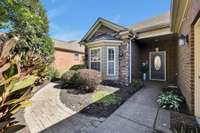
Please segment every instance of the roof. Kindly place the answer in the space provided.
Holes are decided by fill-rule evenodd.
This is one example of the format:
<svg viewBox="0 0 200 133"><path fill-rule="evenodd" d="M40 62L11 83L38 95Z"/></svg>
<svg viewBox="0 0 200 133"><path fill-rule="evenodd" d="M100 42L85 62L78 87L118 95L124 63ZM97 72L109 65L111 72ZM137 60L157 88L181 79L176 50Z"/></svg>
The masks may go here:
<svg viewBox="0 0 200 133"><path fill-rule="evenodd" d="M55 49L59 49L68 51L72 52L76 52L83 53L85 52L85 46L80 44L78 40L70 41L63 41L54 39L55 44L54 45Z"/></svg>
<svg viewBox="0 0 200 133"><path fill-rule="evenodd" d="M135 33L136 32L144 32L157 29L166 27L170 27L170 13L169 12L162 14L162 15L151 18L139 23L131 25L128 28L129 30Z"/></svg>
<svg viewBox="0 0 200 133"><path fill-rule="evenodd" d="M92 24L92 26L82 39L81 41L88 40L98 28L100 28L101 25L107 26L108 27L115 31L120 32L118 31L123 31L128 30L127 28L112 22L103 18L98 18L94 24L93 26Z"/></svg>

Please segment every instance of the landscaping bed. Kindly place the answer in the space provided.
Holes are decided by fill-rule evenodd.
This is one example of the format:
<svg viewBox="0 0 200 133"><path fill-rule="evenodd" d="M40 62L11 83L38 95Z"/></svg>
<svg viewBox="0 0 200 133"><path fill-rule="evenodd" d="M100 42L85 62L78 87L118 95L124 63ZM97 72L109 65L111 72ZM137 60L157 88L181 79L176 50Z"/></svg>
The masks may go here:
<svg viewBox="0 0 200 133"><path fill-rule="evenodd" d="M116 86L114 87L100 84L94 92L87 93L81 90L77 89L62 89L61 92L60 97L62 102L69 108L77 112L87 115L100 118L101 117L107 117L111 115L119 106L131 96L136 92L131 88L122 86Z"/></svg>

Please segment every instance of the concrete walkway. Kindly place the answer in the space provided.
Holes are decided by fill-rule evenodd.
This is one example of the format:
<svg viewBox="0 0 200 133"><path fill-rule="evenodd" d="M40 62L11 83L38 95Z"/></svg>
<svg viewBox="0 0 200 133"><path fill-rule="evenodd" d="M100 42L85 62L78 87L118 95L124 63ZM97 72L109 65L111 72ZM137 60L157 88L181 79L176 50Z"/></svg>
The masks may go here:
<svg viewBox="0 0 200 133"><path fill-rule="evenodd" d="M28 107L24 110L24 116L26 124L31 133L36 133L40 132L45 133L84 133L89 132L87 131L96 127L104 121L106 119L100 118L96 118L83 115L77 112L75 112L65 106L60 100L60 92L61 90L56 88L57 83L49 83L39 91L31 98L32 104L32 106ZM19 131L19 133L28 133L25 131Z"/></svg>
<svg viewBox="0 0 200 133"><path fill-rule="evenodd" d="M59 95L60 91L59 89L55 89L54 86L57 85L53 83L49 83L32 97L31 102L32 100L32 106L29 107L25 109L25 115L24 113L25 120L28 126L32 133L36 133L41 131L55 124L60 121L69 117L75 113L71 110L65 107L65 105L60 102Z"/></svg>
<svg viewBox="0 0 200 133"><path fill-rule="evenodd" d="M135 94L126 102L118 109L105 121L97 128L89 132L92 133L151 133L156 129L161 130L168 133L169 132L170 120L170 112L164 110L160 110L156 102L157 99L160 92L160 88L162 87L162 84L158 83L154 83L150 82L152 83L146 83L144 88L139 91Z"/></svg>

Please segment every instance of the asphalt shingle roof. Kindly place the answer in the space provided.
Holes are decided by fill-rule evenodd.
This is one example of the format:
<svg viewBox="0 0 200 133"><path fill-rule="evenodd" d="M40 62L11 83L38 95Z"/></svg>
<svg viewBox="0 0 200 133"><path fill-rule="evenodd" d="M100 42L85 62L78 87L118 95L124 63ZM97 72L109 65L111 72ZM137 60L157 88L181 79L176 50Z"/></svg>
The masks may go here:
<svg viewBox="0 0 200 133"><path fill-rule="evenodd" d="M170 25L170 13L168 12L169 13L165 13L159 16L154 17L146 20L142 22L135 24L129 26L128 29L133 32L144 32L150 30L156 29L164 27L169 27Z"/></svg>
<svg viewBox="0 0 200 133"><path fill-rule="evenodd" d="M84 53L85 51L85 46L80 44L78 40L72 41L63 41L54 39L54 47L58 49L69 50L67 51L77 52Z"/></svg>

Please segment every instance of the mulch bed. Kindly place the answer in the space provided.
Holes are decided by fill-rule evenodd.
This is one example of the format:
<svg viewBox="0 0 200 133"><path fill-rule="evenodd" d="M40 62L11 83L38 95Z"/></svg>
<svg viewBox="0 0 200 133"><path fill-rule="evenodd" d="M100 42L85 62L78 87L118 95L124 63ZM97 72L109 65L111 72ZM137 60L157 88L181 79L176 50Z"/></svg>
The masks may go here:
<svg viewBox="0 0 200 133"><path fill-rule="evenodd" d="M98 118L103 117L108 117L122 104L131 96L136 92L131 89L132 88L116 85L114 87L106 85L100 85L97 90L98 91L113 91L113 93L111 95L115 94L114 95L121 98L119 100L117 103L113 104L106 105L99 101L94 102L91 98L94 93L96 92L90 93L86 93L80 90L74 89L62 89L60 95L61 101L68 107L73 110L77 112L79 112L85 115L96 117Z"/></svg>

